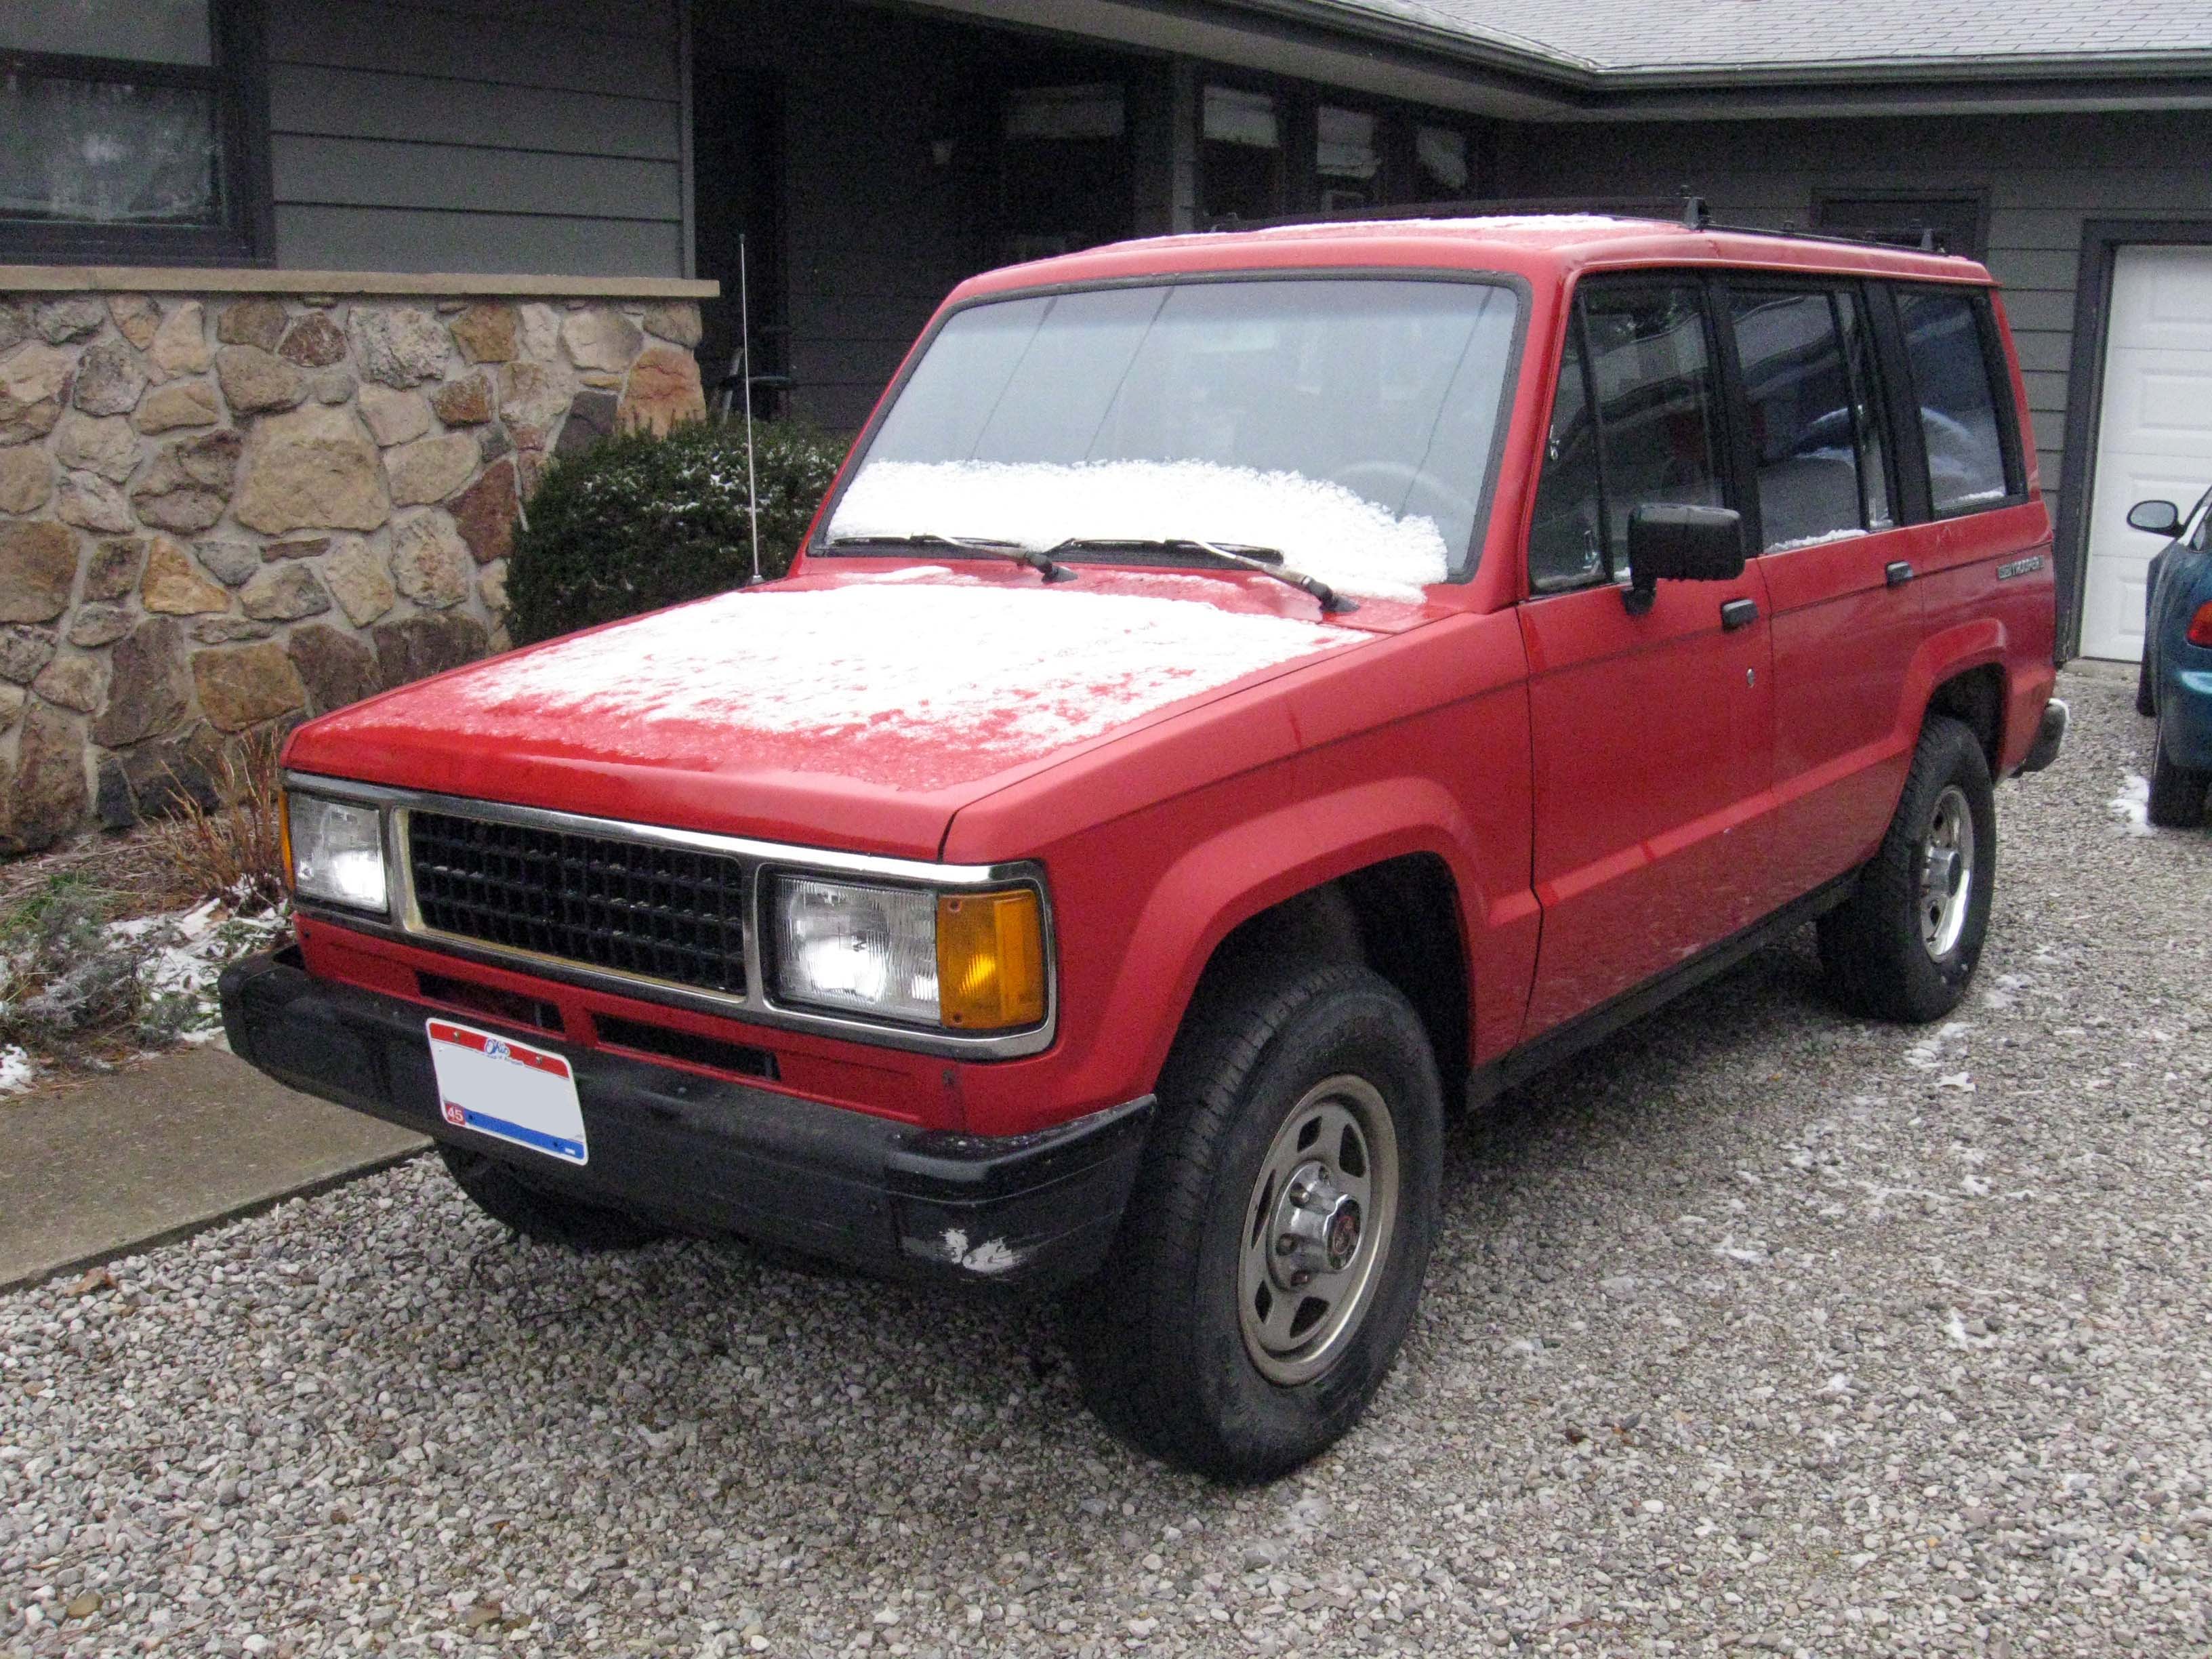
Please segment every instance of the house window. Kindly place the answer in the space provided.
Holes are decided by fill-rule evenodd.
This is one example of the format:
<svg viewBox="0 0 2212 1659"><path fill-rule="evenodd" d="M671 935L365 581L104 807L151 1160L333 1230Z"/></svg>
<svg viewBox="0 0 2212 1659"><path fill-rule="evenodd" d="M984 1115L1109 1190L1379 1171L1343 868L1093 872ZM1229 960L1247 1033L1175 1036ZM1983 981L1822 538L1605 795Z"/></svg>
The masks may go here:
<svg viewBox="0 0 2212 1659"><path fill-rule="evenodd" d="M1202 96L1200 167L1204 222L1211 223L1267 220L1281 214L1284 198L1284 119L1279 99L1267 93L1208 84Z"/></svg>
<svg viewBox="0 0 2212 1659"><path fill-rule="evenodd" d="M1323 105L1317 108L1316 159L1321 209L1330 213L1363 210L1380 204L1382 169L1380 118L1371 112Z"/></svg>
<svg viewBox="0 0 2212 1659"><path fill-rule="evenodd" d="M1124 88L1102 83L1019 88L1007 94L1004 123L1002 216L999 252L1005 263L1018 263L1076 251L1129 235L1133 183Z"/></svg>
<svg viewBox="0 0 2212 1659"><path fill-rule="evenodd" d="M144 263L252 258L265 243L265 212L254 185L264 108L245 5L235 0L0 0L0 256Z"/></svg>
<svg viewBox="0 0 2212 1659"><path fill-rule="evenodd" d="M1985 201L1979 194L1853 194L1816 195L1812 228L1825 234L1852 237L1979 259L1984 257Z"/></svg>
<svg viewBox="0 0 2212 1659"><path fill-rule="evenodd" d="M1468 134L1457 129L1422 124L1415 128L1413 156L1415 179L1411 198L1418 202L1456 200L1469 197L1472 172Z"/></svg>

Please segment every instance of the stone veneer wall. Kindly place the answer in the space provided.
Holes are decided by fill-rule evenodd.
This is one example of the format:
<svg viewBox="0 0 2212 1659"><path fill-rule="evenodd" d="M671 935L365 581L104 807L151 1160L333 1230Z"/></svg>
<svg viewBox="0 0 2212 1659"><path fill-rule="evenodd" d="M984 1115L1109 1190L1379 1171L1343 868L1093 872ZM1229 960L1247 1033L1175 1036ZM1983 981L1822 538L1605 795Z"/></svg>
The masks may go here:
<svg viewBox="0 0 2212 1659"><path fill-rule="evenodd" d="M696 300L374 293L179 291L6 292L20 271L0 272L0 854L37 849L94 821L117 829L161 803L175 775L198 788L226 740L299 720L505 647L506 567L515 518L547 461L614 430L702 416Z"/></svg>

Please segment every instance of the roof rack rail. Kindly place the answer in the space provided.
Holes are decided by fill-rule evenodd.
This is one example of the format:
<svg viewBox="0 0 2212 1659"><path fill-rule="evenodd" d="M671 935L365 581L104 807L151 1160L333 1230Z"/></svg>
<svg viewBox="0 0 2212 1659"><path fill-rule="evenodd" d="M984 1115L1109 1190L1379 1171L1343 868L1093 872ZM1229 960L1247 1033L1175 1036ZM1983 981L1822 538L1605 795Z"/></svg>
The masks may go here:
<svg viewBox="0 0 2212 1659"><path fill-rule="evenodd" d="M1231 216L1210 222L1209 230L1247 230L1341 222L1412 221L1484 216L1540 216L1575 214L1650 219L1686 223L1686 212L1692 203L1703 213L1703 203L1696 198L1562 198L1490 200L1458 199L1348 210L1322 210L1245 221Z"/></svg>
<svg viewBox="0 0 2212 1659"><path fill-rule="evenodd" d="M1706 199L1686 190L1676 198L1559 198L1433 202L1331 211L1322 210L1245 222L1231 216L1210 222L1208 230L1236 231L1345 222L1380 222L1514 216L1590 215L1671 222L1686 229L1813 241L1843 246L1895 248L1904 245L1892 238L1869 234L1856 235L1790 227L1743 225L1713 220ZM1940 246L1934 228L1918 227L1918 252L1948 257L1950 250Z"/></svg>

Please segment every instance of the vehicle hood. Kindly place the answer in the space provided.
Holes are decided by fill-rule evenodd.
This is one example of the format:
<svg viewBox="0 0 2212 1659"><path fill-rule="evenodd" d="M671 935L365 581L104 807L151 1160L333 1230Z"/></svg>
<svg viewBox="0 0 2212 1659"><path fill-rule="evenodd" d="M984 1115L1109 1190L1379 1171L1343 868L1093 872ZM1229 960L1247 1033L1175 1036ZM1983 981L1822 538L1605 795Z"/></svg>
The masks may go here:
<svg viewBox="0 0 2212 1659"><path fill-rule="evenodd" d="M1371 600L1342 618L1321 617L1309 597L1256 575L1084 569L1076 581L1046 585L1030 572L854 561L852 567L719 596L507 654L390 692L301 727L285 757L293 770L629 820L915 857L933 857L959 807L1079 751L1190 713L1242 689L1419 623L1421 606ZM1265 757L1241 760L1231 741L1222 755L1224 775Z"/></svg>

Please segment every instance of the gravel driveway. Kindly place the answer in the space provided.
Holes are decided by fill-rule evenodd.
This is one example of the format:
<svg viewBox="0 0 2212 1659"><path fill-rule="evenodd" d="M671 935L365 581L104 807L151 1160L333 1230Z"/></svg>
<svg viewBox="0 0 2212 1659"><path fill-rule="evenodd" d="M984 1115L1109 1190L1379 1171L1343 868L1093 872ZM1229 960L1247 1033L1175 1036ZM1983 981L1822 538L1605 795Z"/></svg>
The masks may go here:
<svg viewBox="0 0 2212 1659"><path fill-rule="evenodd" d="M2203 1654L2212 1639L2212 832L2137 833L2124 805L2148 741L2120 680L2069 673L2076 734L2056 771L2002 789L2002 878L1991 943L1971 1002L1940 1030L1852 1024L1817 997L1808 939L1774 951L1534 1085L1454 1134L1443 1234L1420 1325L1368 1423L1322 1462L1273 1488L1221 1492L1123 1452L1081 1413L1045 1311L962 1304L762 1265L740 1249L685 1243L589 1262L511 1242L422 1162L117 1266L114 1285L59 1284L0 1298L0 1653L905 1654L1438 1652Z"/></svg>

